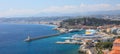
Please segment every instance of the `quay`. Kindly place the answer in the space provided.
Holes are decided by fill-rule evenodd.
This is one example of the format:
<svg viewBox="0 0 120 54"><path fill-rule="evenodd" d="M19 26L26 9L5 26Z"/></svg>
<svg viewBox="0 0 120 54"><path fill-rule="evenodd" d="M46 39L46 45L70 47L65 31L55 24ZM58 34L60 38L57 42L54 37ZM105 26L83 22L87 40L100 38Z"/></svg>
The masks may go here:
<svg viewBox="0 0 120 54"><path fill-rule="evenodd" d="M65 40L64 42L60 41L55 42L58 44L83 44L84 42L73 41Z"/></svg>
<svg viewBox="0 0 120 54"><path fill-rule="evenodd" d="M23 41L28 42L29 42L40 39L52 37L61 35L66 33L67 32L62 32L60 33L49 35L42 36L33 38L28 37L28 38Z"/></svg>

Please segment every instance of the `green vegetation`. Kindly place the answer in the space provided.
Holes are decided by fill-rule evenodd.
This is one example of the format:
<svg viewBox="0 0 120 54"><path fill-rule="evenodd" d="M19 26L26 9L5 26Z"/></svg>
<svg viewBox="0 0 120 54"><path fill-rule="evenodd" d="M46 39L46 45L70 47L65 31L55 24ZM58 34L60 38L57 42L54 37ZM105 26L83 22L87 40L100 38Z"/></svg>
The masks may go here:
<svg viewBox="0 0 120 54"><path fill-rule="evenodd" d="M107 49L111 50L111 49L113 45L113 43L111 42L100 42L98 43L97 43L95 47L96 47L96 49L98 52L98 54L103 54L102 49Z"/></svg>
<svg viewBox="0 0 120 54"><path fill-rule="evenodd" d="M120 36L116 37L119 38L120 38Z"/></svg>
<svg viewBox="0 0 120 54"><path fill-rule="evenodd" d="M69 28L71 26L78 26L82 25L91 26L100 26L105 25L114 24L119 25L120 21L118 21L107 19L105 19L101 18L103 19L99 18L94 18L85 17L81 18L77 18L64 20L61 22L61 27Z"/></svg>
<svg viewBox="0 0 120 54"><path fill-rule="evenodd" d="M116 36L112 38L114 39L113 40L117 39L115 38L120 38L120 36Z"/></svg>
<svg viewBox="0 0 120 54"><path fill-rule="evenodd" d="M95 49L99 52L96 54L103 54L102 50L103 48L102 47L102 43L97 43L95 47L97 48Z"/></svg>

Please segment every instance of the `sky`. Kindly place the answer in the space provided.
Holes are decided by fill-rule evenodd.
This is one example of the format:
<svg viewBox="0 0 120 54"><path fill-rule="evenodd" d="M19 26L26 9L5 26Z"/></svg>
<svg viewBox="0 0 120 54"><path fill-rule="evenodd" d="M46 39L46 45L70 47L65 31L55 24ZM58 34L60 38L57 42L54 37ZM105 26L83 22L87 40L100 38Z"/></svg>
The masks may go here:
<svg viewBox="0 0 120 54"><path fill-rule="evenodd" d="M62 14L77 13L93 12L100 11L105 11L116 10L120 10L120 0L0 0L0 17L12 17L16 16L21 17L28 16L32 16L45 13L51 14L49 13L55 13L59 14L58 13Z"/></svg>

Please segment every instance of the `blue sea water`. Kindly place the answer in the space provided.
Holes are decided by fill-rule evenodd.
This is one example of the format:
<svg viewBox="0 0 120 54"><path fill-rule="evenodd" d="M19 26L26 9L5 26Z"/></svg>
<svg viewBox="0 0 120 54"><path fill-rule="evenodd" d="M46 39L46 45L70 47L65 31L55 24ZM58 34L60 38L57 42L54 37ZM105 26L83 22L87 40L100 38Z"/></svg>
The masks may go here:
<svg viewBox="0 0 120 54"><path fill-rule="evenodd" d="M55 26L42 25L36 24L0 24L0 54L79 54L78 51L80 45L64 44L58 44L54 43L57 41L61 41L65 40L60 38L63 37L68 37L73 35L74 34L76 33L70 33L61 35L54 37L47 38L33 41L31 42L24 42L24 39L27 38L28 34L29 35L32 37L36 37L44 35L48 35L58 33L58 31L51 29L55 27Z"/></svg>

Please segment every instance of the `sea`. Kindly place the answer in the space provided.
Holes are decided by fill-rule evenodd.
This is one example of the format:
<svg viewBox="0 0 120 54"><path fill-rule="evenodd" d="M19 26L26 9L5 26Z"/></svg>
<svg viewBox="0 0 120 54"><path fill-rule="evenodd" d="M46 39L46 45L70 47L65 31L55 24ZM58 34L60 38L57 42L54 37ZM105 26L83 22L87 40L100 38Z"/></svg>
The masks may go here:
<svg viewBox="0 0 120 54"><path fill-rule="evenodd" d="M75 34L82 34L82 32L78 32L63 34L58 36L52 37L41 39L35 40L31 42L24 42L24 41L27 37L28 35L32 38L41 36L55 34L60 32L56 30L53 30L53 28L57 26L53 25L49 25L35 24L10 24L6 23L8 24L0 24L0 54L81 54L83 53L79 53L78 50L80 46L81 45L71 44L56 44L55 42L59 41L63 41L66 40L61 37L70 37Z"/></svg>

